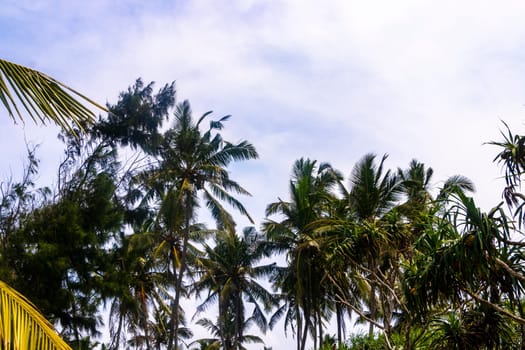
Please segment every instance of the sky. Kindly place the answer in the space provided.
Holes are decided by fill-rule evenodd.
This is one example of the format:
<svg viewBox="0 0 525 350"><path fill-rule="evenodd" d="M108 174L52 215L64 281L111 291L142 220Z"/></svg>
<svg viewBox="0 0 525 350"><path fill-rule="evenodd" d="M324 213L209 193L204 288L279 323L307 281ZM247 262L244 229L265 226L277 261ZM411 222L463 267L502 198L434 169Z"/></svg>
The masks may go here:
<svg viewBox="0 0 525 350"><path fill-rule="evenodd" d="M216 118L232 114L223 133L225 138L233 142L246 139L256 146L261 159L232 166L232 176L253 194L242 200L258 224L263 220L266 204L288 196L287 186L293 162L301 156L328 162L348 176L354 164L367 153L390 154L386 164L391 169L404 168L414 158L433 168L436 187L451 175L460 174L472 179L478 190L474 196L479 206L487 210L500 202L503 183L499 167L492 162L499 149L484 143L500 139L504 119L517 134L524 131L525 110L525 1L443 1L269 0L123 1L3 0L0 9L0 57L43 71L102 103L116 103L119 94L140 77L146 82L155 81L157 87L176 81L178 102L189 99L196 117L212 109ZM62 155L62 145L56 141L57 128L15 124L0 110L3 126L0 130L0 180L17 174L24 159L26 141L40 144L41 182L54 181L56 167ZM277 333L266 337L267 344L281 350L286 341ZM240 220L239 226L249 224Z"/></svg>

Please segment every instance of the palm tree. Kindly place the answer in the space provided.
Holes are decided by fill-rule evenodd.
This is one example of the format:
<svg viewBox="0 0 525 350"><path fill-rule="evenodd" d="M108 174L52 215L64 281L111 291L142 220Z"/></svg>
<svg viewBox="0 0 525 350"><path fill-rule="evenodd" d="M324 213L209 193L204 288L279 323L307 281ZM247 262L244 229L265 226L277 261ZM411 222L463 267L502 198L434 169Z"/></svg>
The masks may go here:
<svg viewBox="0 0 525 350"><path fill-rule="evenodd" d="M288 266L282 270L273 280L275 288L280 289L284 295L285 305L278 310L272 321L272 325L277 317L285 316L285 330L287 325L295 323L297 328L296 337L298 350L305 349L308 332L314 337L314 343L317 344L317 328L319 328L319 339L322 340L322 322L326 315L322 307L327 305L324 299L326 294L321 282L325 274L322 249L324 242L322 238L317 236L314 229L317 222L328 214L330 204L333 198L332 189L341 179L341 175L325 162L317 166L317 162L307 159L300 159L295 162L290 183L290 201L286 202L281 200L269 205L266 210L266 216L278 214L282 216L282 221L267 220L264 224L264 230L273 246L274 251L278 253L287 253Z"/></svg>
<svg viewBox="0 0 525 350"><path fill-rule="evenodd" d="M199 339L190 344L190 346L199 346L199 348L190 348L193 350L209 350L230 349L233 347L225 347L222 342L223 337L219 320L215 323L211 320L207 318L202 318L197 320L197 324L207 329L211 334L215 336L214 338L207 338ZM239 340L239 345L235 349L244 350L248 350L242 345L248 343L255 344L264 344L263 340L259 337L255 335L249 334L245 334L245 331L242 331L243 335ZM242 326L247 329L250 325L249 318Z"/></svg>
<svg viewBox="0 0 525 350"><path fill-rule="evenodd" d="M165 133L158 152L159 163L157 167L146 171L142 176L147 182L154 196L162 200L161 206L170 212L161 214L170 218L171 225L165 228L171 235L170 247L172 266L177 269L174 285L175 296L172 305L172 317L168 350L177 347L178 335L179 302L182 294L184 275L187 269L188 247L192 224L202 194L202 199L216 221L219 228L233 231L235 226L233 218L220 202L226 202L251 220L245 208L231 193L250 195L247 191L230 177L227 168L231 162L253 159L258 157L256 150L249 142L244 141L234 144L224 140L218 131L222 129L229 116L224 117L217 121L211 121L209 129L204 132L200 130L201 122L212 113L206 113L195 122L193 118L189 102L186 101L176 106L174 126Z"/></svg>
<svg viewBox="0 0 525 350"><path fill-rule="evenodd" d="M122 337L131 332L135 337L142 335L147 349L151 349L149 331L152 327L150 318L153 310L155 314L164 313L169 313L169 308L162 295L167 286L167 280L164 273L165 263L156 258L154 252L157 238L151 233L136 233L131 235L121 237L121 243L114 252L114 259L115 269L106 276L108 285L116 289L110 291L112 301L110 307L110 333L112 341L109 347L111 349L119 349Z"/></svg>
<svg viewBox="0 0 525 350"><path fill-rule="evenodd" d="M200 277L193 286L194 290L197 294L207 291L208 295L204 301L197 309L197 314L207 309L211 303L218 302L219 312L216 334L220 336L222 346L226 350L238 350L242 348L243 341L252 339L245 336L244 331L251 323L255 323L261 331L265 332L267 327L265 312L277 304L275 297L264 288L257 280L275 274L275 264L271 264L255 266L261 259L268 256L268 252L265 248L265 244L252 226L243 230L243 237L239 237L233 232L219 232L215 239L215 246L204 245L204 256L198 259L197 267ZM246 308L244 299L254 307L250 317L246 319Z"/></svg>
<svg viewBox="0 0 525 350"><path fill-rule="evenodd" d="M413 232L417 238L418 234L423 230L428 218L436 213L436 211L445 206L450 196L458 192L475 192L475 187L471 180L461 175L455 175L448 178L440 189L435 199L431 193L431 185L432 177L434 172L432 168L426 168L424 164L413 159L406 170L398 169L398 176L400 180L401 190L407 200L397 207L399 211L411 224Z"/></svg>
<svg viewBox="0 0 525 350"><path fill-rule="evenodd" d="M390 298L380 295L378 300L377 292L381 292L380 283L384 276L381 269L390 268L388 283L393 283L397 272L395 272L397 264L391 258L390 248L394 237L399 232L393 232L402 228L399 224L398 217L393 209L397 205L401 191L401 183L398 177L389 170L384 171L384 162L388 156L384 155L377 166L374 154L367 154L354 166L349 180L350 184L350 189L341 188L347 210L349 223L355 227L348 254L357 270L364 272L370 285L369 297L366 301L369 308L369 319L377 322L379 301L383 302L383 309L385 330L387 333L393 311ZM369 335L373 335L374 323L370 321Z"/></svg>
<svg viewBox="0 0 525 350"><path fill-rule="evenodd" d="M207 318L202 318L197 321L197 324L207 329L215 338L206 338L200 339L190 344L190 346L196 345L200 348L191 348L195 350L208 350L231 349L233 348L227 335L224 334L224 326L219 324L222 322L219 320L215 323L211 320ZM264 344L263 340L259 336L247 334L245 334L245 330L242 330L243 335L238 340L238 346L234 349L243 350L248 350L243 345L247 343ZM242 326L245 329L249 328L251 323L249 318ZM226 345L225 345L224 339L226 339Z"/></svg>
<svg viewBox="0 0 525 350"><path fill-rule="evenodd" d="M426 168L424 164L414 159L409 163L409 167L404 170L398 167L398 175L402 192L405 195L406 199L405 203L399 205L400 212L412 222L416 224L421 219L420 215L428 213L429 208L433 198L430 192L432 177L434 172L432 168Z"/></svg>
<svg viewBox="0 0 525 350"><path fill-rule="evenodd" d="M497 154L494 160L504 168L504 176L506 185L503 191L503 196L509 208L514 209L513 215L518 218L518 224L520 228L523 225L525 212L525 197L521 192L521 186L522 176L525 172L525 136L513 133L505 122L503 122L507 130L506 134L501 132L504 141L493 141L488 143L500 147L501 151Z"/></svg>
<svg viewBox="0 0 525 350"><path fill-rule="evenodd" d="M71 122L80 125L87 121L94 121L95 114L75 98L78 98L104 111L108 110L82 94L59 81L43 73L21 65L0 59L0 100L13 120L23 121L24 117L21 110L25 111L33 121L44 123L51 120L65 130L72 131Z"/></svg>

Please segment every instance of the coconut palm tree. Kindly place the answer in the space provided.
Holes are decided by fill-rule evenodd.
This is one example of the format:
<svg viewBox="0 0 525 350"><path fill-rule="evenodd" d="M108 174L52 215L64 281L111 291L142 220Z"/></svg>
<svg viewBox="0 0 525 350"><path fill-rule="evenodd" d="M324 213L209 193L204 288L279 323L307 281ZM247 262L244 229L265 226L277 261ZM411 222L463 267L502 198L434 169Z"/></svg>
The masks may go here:
<svg viewBox="0 0 525 350"><path fill-rule="evenodd" d="M319 330L319 339L322 340L322 331L323 319L327 318L325 292L322 281L325 274L323 247L324 243L323 237L317 236L314 229L317 222L328 214L330 204L333 198L332 190L343 177L327 163L323 163L317 166L317 162L309 159L299 159L294 163L290 185L290 201L281 200L267 206L266 216L281 215L282 220L278 221L267 219L264 224L264 229L275 253L286 253L288 266L281 270L273 280L274 286L284 294L285 305L277 311L271 323L273 324L278 317L285 316L285 326L295 324L296 328L297 350L305 349L308 333L314 337L314 345L317 344L317 330Z"/></svg>
<svg viewBox="0 0 525 350"><path fill-rule="evenodd" d="M176 107L174 125L164 133L158 152L159 165L144 172L141 176L149 186L151 197L161 199L161 206L172 213L164 212L163 216L170 219L171 224L166 227L173 239L169 242L172 261L177 270L173 286L175 294L172 306L172 316L169 346L169 350L177 347L179 306L183 288L184 275L187 269L188 245L190 239L193 221L201 199L210 211L219 228L234 231L235 224L231 215L221 203L225 202L252 220L243 205L231 193L250 195L247 191L230 177L227 167L231 162L253 159L259 157L253 145L245 140L235 144L224 140L219 132L229 116L224 117L217 121L211 121L208 129L203 132L200 128L202 121L212 113L206 113L196 121L193 119L190 103L185 101ZM178 244L180 249L175 249Z"/></svg>
<svg viewBox="0 0 525 350"><path fill-rule="evenodd" d="M275 263L255 266L263 258L268 256L268 252L265 248L265 243L252 226L243 230L243 236L240 237L233 232L219 232L215 238L215 247L204 244L204 255L197 260L197 273L200 277L193 286L194 291L199 295L203 292L207 292L206 298L202 304L197 307L197 314L207 309L210 304L217 302L219 309L217 328L217 333L220 337L222 345L225 350L238 350L242 348L243 341L250 340L244 333L245 329L253 322L261 331L266 332L267 322L265 314L277 303L276 298L259 283L258 279L275 274ZM250 303L253 308L250 317L246 318L247 309L244 301Z"/></svg>
<svg viewBox="0 0 525 350"><path fill-rule="evenodd" d="M385 300L384 295L377 295L381 290L380 285L384 277L382 269L388 268L390 279L395 279L396 263L391 251L392 243L399 232L394 232L401 229L398 216L393 209L398 203L402 188L398 176L390 171L383 168L387 155L383 156L380 162L376 164L374 154L367 154L355 165L349 178L350 188L341 187L343 198L346 204L347 219L354 227L347 255L355 265L354 268L361 271L370 285L369 296L365 301L369 308L368 318L373 321L378 321L379 303ZM387 298L388 303L383 303L384 324L387 329L390 325L390 318L393 312L390 298ZM369 335L373 335L374 323L370 321Z"/></svg>
<svg viewBox="0 0 525 350"><path fill-rule="evenodd" d="M165 272L166 263L156 258L154 252L157 243L156 238L152 233L144 233L140 232L126 236L122 235L120 245L113 253L115 269L106 276L109 285L114 289L110 291L112 301L110 307L110 330L111 340L110 349L119 349L121 344L127 334L131 334L136 337L140 335L144 341L146 349L151 349L150 340L151 314L169 313L169 307L164 299L162 291L166 289L168 284Z"/></svg>
<svg viewBox="0 0 525 350"><path fill-rule="evenodd" d="M198 349L192 347L191 350L209 350L230 349L247 350L247 348L243 345L247 343L256 344L264 344L263 340L258 336L245 333L245 330L242 331L243 336L239 338L237 347L233 347L232 343L229 343L233 340L229 336L230 330L226 330L219 319L216 323L207 318L202 318L195 323L207 329L214 337L210 338L199 339L196 341L190 344L190 346L199 346ZM246 329L252 324L248 318L242 326ZM224 331L228 332L225 335Z"/></svg>

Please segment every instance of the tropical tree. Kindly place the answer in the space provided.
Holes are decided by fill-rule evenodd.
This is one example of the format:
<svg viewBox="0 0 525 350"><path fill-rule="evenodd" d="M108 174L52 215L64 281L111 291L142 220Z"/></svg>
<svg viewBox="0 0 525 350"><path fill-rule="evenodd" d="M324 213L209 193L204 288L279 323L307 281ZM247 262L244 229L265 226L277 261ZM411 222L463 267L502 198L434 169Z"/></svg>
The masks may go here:
<svg viewBox="0 0 525 350"><path fill-rule="evenodd" d="M504 176L506 185L503 191L503 196L508 206L513 212L513 216L518 218L518 225L520 228L523 224L525 201L525 197L521 192L521 188L522 176L525 172L525 136L513 133L505 122L503 122L506 128L506 133L501 132L503 139L502 141L493 141L488 144L499 146L501 150L496 156L494 160L504 168Z"/></svg>
<svg viewBox="0 0 525 350"><path fill-rule="evenodd" d="M385 332L388 333L394 309L394 297L392 293L399 269L394 243L399 241L399 237L404 235L405 227L400 221L400 216L394 208L398 203L402 189L399 177L390 171L383 168L387 155L383 156L380 162L376 165L374 154L367 154L355 165L349 178L350 188L341 187L343 200L346 204L347 220L352 233L347 241L348 249L345 254L354 267L369 284L369 296L364 300L369 309L367 317L370 322L369 335L371 336L379 318L379 303L382 304Z"/></svg>
<svg viewBox="0 0 525 350"><path fill-rule="evenodd" d="M165 241L168 243L175 279L173 285L175 293L172 304L172 318L170 324L170 339L168 343L168 350L178 346L179 305L183 290L184 275L187 269L188 249L194 218L202 195L202 199L221 229L233 230L235 225L233 218L220 202L224 201L251 220L245 208L231 193L249 195L247 191L230 177L227 168L231 162L253 159L258 157L256 150L249 142L244 141L234 144L224 140L219 132L229 116L224 117L217 121L211 121L208 130L202 132L200 128L202 121L212 113L205 113L198 121L193 120L190 104L186 101L176 106L175 122L172 128L165 132L157 154L158 164L139 175L149 190L149 198L161 199L161 206L171 213L163 213L164 217L173 218L165 228L171 238Z"/></svg>
<svg viewBox="0 0 525 350"><path fill-rule="evenodd" d="M50 119L65 130L72 131L71 120L78 125L93 120L94 114L82 104L76 100L75 96L103 110L107 110L88 98L57 80L42 73L0 58L0 100L13 120L24 120L21 110L25 110L32 120L44 123ZM2 283L3 307L2 312L2 331L3 347L8 348L51 349L69 349L47 324L46 320L19 294ZM3 228L12 229L22 204L26 202L25 198L18 202L18 209L11 213L7 221L2 217ZM8 196L4 196L2 203L2 209L10 210L11 200L5 201ZM21 190L25 193L25 186L30 185L25 179L22 183L23 187L14 188L15 192ZM2 239L3 249L5 249L6 237ZM23 323L15 322L16 319L25 319ZM29 169L34 169L31 165ZM29 174L33 175L30 170Z"/></svg>
<svg viewBox="0 0 525 350"><path fill-rule="evenodd" d="M90 130L91 136L102 142L121 148L125 148L128 153L139 151L146 155L156 154L162 140L162 127L167 120L171 110L175 105L175 98L176 94L174 82L166 84L155 93L153 92L154 82L145 85L140 77L127 90L120 93L117 103L113 105L108 105L109 112L106 118L100 117Z"/></svg>
<svg viewBox="0 0 525 350"><path fill-rule="evenodd" d="M415 247L416 255L412 265L405 270L404 283L405 296L410 310L422 320L431 320L437 312L438 317L432 324L450 329L461 325L465 330L467 338L456 339L457 343L468 338L470 342L477 341L479 348L506 348L515 340L509 340L509 333L507 325L515 323L524 325L523 312L520 300L524 285L524 272L520 262L522 253L516 247L506 244L511 231L504 213L499 206L488 213L483 213L475 204L474 200L459 191L450 200L453 204L423 234ZM485 332L481 329L491 329L491 334L477 335L471 332ZM441 318L443 312L449 313L448 318ZM458 319L462 321L471 320L466 323L457 323Z"/></svg>
<svg viewBox="0 0 525 350"><path fill-rule="evenodd" d="M9 222L2 226L4 239L0 256L3 268L1 276L35 303L50 320L61 324L62 335L79 343L82 339L82 334L86 332L91 335L96 335L100 323L99 310L106 288L101 277L111 268L106 259L107 250L106 246L120 227L122 219L122 212L118 201L114 196L116 188L114 174L111 167L101 165L113 162L111 153L97 151L80 161L70 163L70 169L63 177L69 180L62 183L53 197L50 190L39 191L35 189L31 177L36 175L35 165L28 167L29 174L20 185L15 185L9 194L4 193L10 200L3 200L5 212L9 213Z"/></svg>
<svg viewBox="0 0 525 350"><path fill-rule="evenodd" d="M265 344L259 336L246 333L251 324L250 319L247 319L242 326L242 336L236 339L237 345L233 347L234 346L227 334L233 332L233 329L225 330L223 325L219 319L214 323L213 321L207 318L200 318L196 323L206 329L215 337L199 339L189 345L192 346L198 345L200 349L210 350L227 349L231 349L248 350L244 345L248 343L251 344ZM230 315L229 318L235 318L235 315ZM234 323L230 323L231 326ZM196 350L195 348L191 348Z"/></svg>
<svg viewBox="0 0 525 350"><path fill-rule="evenodd" d="M297 350L305 349L308 333L313 335L315 344L317 344L317 330L319 330L319 340L322 341L322 333L323 321L327 316L324 312L328 311L322 281L325 273L324 256L322 252L323 239L315 234L315 224L329 213L329 207L333 197L332 190L341 179L341 175L327 163L321 163L318 167L316 161L305 159L299 159L294 163L290 185L290 201L280 200L269 205L266 210L266 216L281 215L282 221L267 219L262 225L275 253L286 253L288 265L277 274L273 280L274 287L283 293L285 303L276 313L271 323L275 323L278 318L284 315L285 319L285 330L288 325L296 325Z"/></svg>
<svg viewBox="0 0 525 350"><path fill-rule="evenodd" d="M110 333L112 341L109 347L111 349L118 349L128 333L136 339L141 338L146 348L151 350L150 338L150 329L154 328L151 319L152 314L169 314L169 309L162 292L168 285L166 275L163 270L165 266L155 258L154 250L157 242L153 234L143 233L137 233L121 237L111 255L115 269L106 274L105 279L109 289L110 309Z"/></svg>
<svg viewBox="0 0 525 350"><path fill-rule="evenodd" d="M243 342L256 340L253 336L247 337L244 330L253 322L261 331L265 332L267 327L266 313L276 304L276 298L259 283L258 279L271 276L275 273L275 263L255 266L262 259L269 255L264 243L253 227L243 229L243 236L240 237L233 232L222 231L215 236L215 246L204 245L203 256L197 260L197 273L200 277L193 286L193 290L199 295L204 292L208 293L202 304L197 307L197 314L205 310L214 302L218 302L219 312L216 332L224 350L241 350ZM252 305L253 309L250 316L246 318L247 309L244 300ZM209 321L202 321L209 326Z"/></svg>

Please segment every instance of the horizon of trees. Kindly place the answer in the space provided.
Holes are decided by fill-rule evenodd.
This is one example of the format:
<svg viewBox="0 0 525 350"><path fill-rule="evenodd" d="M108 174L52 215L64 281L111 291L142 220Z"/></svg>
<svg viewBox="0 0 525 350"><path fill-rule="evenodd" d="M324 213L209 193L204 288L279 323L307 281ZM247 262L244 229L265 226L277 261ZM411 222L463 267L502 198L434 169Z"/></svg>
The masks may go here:
<svg viewBox="0 0 525 350"><path fill-rule="evenodd" d="M519 190L525 165L525 138L507 129L502 141L491 143L501 150L494 161L503 166L507 186L502 190L510 215L501 203L486 214L479 209L471 196L475 185L460 174L445 180L441 188L433 188L433 169L414 159L406 168L386 169L384 156L365 154L354 166L350 174L343 174L329 164L305 157L293 163L288 192L267 205L266 218L256 226L239 197L250 193L230 176L229 164L258 158L256 148L246 140L231 144L220 135L230 116L212 120L211 111L195 119L188 101L176 103L174 82L154 91L153 83L145 84L139 79L94 123L75 124L61 133L65 151L54 188L36 188L39 161L35 149L28 149L28 159L22 179L0 184L0 278L27 296L60 331L61 336L75 349L93 349L104 326L110 330L110 344L98 344L103 349L243 349L251 343L264 345L261 334L281 326L295 339L297 350L359 347L359 342L380 349L525 349L525 318L523 306L524 260L521 232L525 198ZM210 338L194 339L188 322L191 318L209 331ZM255 226L237 229L231 210L247 217ZM198 210L208 210L216 224L212 228L196 220ZM181 307L181 299L201 298L195 314ZM368 326L368 335L352 336L351 320ZM100 311L103 305L110 310L110 320L103 320ZM325 331L328 322L336 323L337 335ZM211 317L204 312L215 305L219 313ZM285 263L276 264L277 255Z"/></svg>

